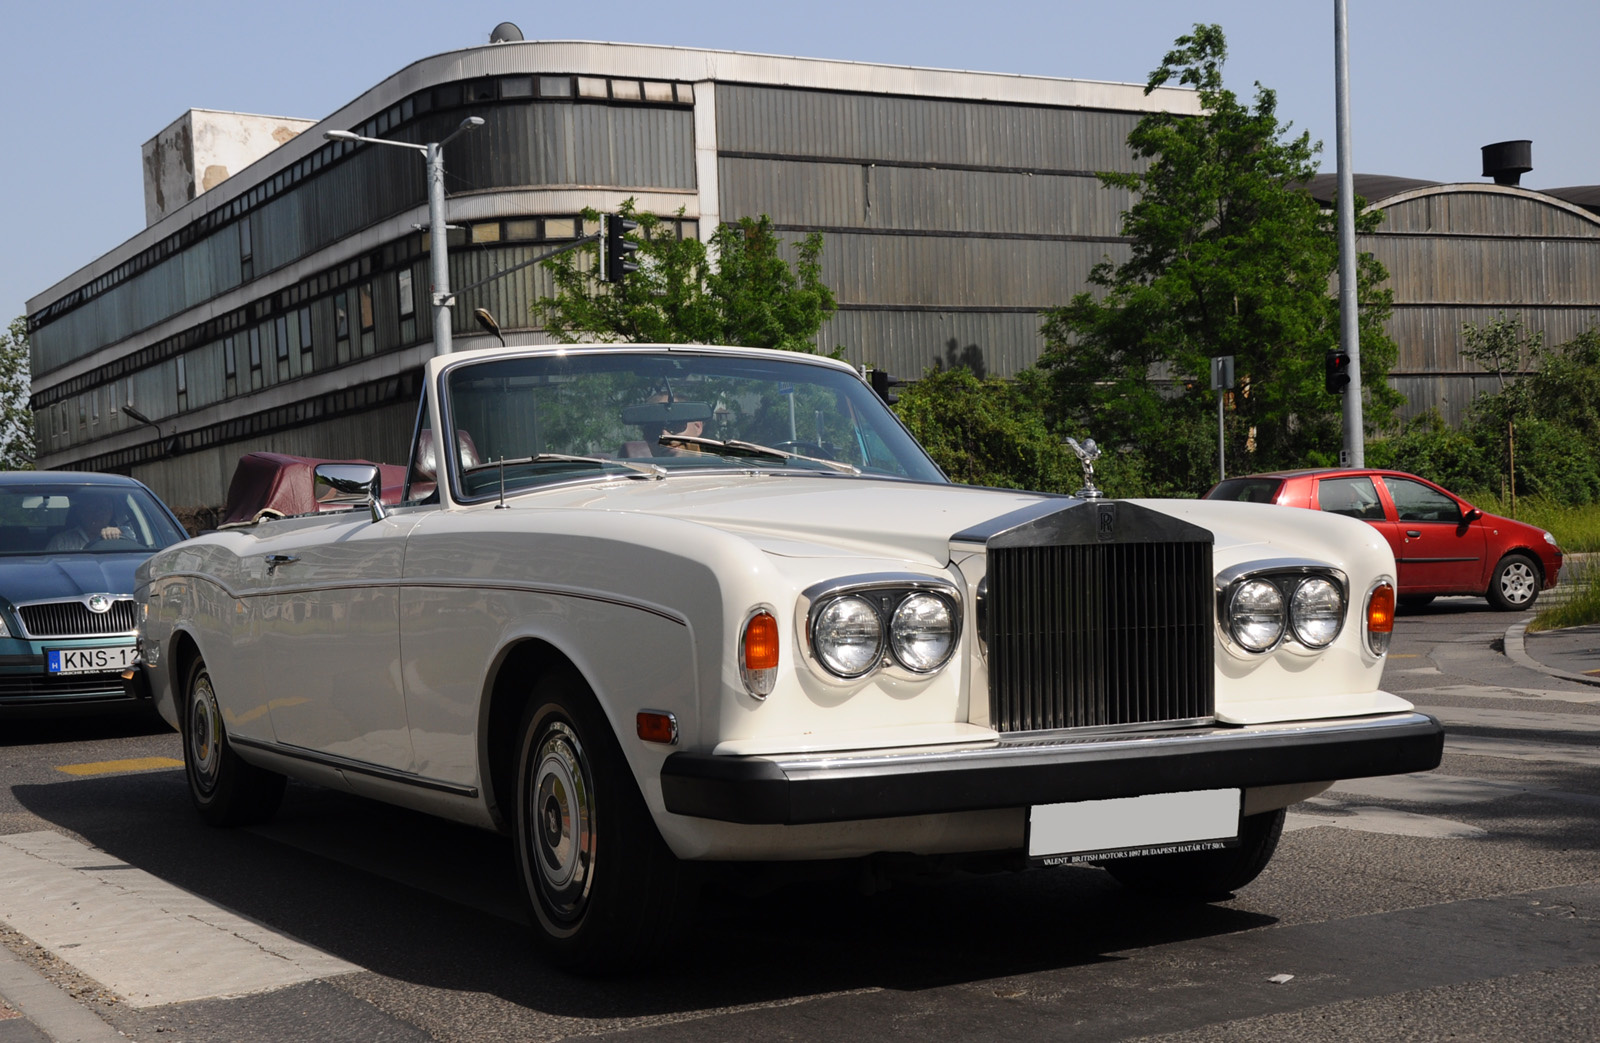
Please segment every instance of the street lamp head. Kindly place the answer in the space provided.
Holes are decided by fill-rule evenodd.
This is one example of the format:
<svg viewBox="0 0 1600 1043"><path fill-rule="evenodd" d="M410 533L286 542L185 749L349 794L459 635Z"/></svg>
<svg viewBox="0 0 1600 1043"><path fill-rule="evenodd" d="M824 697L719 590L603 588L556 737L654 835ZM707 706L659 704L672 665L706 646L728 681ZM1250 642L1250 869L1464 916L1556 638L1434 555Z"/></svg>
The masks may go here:
<svg viewBox="0 0 1600 1043"><path fill-rule="evenodd" d="M351 131L334 129L326 131L323 135L325 139L332 140L357 141L360 140L360 136Z"/></svg>
<svg viewBox="0 0 1600 1043"><path fill-rule="evenodd" d="M154 424L151 420L141 412L131 405L124 405L123 409L126 415L138 422L144 424Z"/></svg>
<svg viewBox="0 0 1600 1043"><path fill-rule="evenodd" d="M469 116L462 121L459 129L465 130L481 126L486 122L483 118L475 116Z"/></svg>

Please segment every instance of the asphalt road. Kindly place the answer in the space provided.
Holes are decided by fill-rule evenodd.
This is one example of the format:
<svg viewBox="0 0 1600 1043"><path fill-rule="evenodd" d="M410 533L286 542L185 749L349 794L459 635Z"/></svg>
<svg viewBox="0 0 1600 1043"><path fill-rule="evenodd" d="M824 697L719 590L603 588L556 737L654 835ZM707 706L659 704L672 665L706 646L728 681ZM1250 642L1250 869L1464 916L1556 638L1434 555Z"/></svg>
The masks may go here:
<svg viewBox="0 0 1600 1043"><path fill-rule="evenodd" d="M1448 725L1444 765L1429 775L1348 783L1295 808L1278 855L1261 878L1230 901L1194 908L1137 901L1094 868L926 879L871 893L873 881L822 879L748 891L717 886L704 903L699 929L663 969L603 982L574 979L543 966L527 944L505 840L317 788L292 785L282 815L268 828L228 831L205 828L188 807L175 735L150 722L7 723L0 735L0 1043L57 1039L162 1041L407 1040L995 1040L1597 1040L1600 1030L1600 688L1545 673L1501 652L1510 617L1474 599L1445 599L1400 621L1384 683ZM42 867L24 891L16 867ZM249 991L275 974L288 984Z"/></svg>

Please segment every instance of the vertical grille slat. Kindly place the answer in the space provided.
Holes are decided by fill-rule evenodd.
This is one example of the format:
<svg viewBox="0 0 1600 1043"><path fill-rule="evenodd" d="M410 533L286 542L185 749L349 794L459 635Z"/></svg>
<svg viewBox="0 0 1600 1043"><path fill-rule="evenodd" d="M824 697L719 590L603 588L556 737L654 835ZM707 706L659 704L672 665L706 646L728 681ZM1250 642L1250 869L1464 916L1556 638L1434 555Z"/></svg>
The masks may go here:
<svg viewBox="0 0 1600 1043"><path fill-rule="evenodd" d="M1211 545L1191 542L1027 546L990 549L987 573L992 723L1001 732L1148 724L1209 718L1214 712L1213 670L1214 630L1209 592L1212 581Z"/></svg>
<svg viewBox="0 0 1600 1043"><path fill-rule="evenodd" d="M64 601L20 606L18 612L29 637L36 639L80 637L130 634L136 627L136 603L131 599L119 599L104 613L92 612L83 601Z"/></svg>

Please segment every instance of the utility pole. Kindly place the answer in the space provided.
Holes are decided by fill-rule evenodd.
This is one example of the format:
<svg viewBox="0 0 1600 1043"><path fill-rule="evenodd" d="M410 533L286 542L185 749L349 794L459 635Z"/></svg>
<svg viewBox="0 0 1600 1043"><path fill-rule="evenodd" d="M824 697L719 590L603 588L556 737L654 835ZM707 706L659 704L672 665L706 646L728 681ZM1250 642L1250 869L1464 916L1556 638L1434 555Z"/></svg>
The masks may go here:
<svg viewBox="0 0 1600 1043"><path fill-rule="evenodd" d="M1351 163L1351 145L1346 0L1335 0L1336 103L1338 187L1336 204L1339 247L1340 350L1346 356L1349 381L1343 389L1341 466L1364 467L1364 432L1360 359L1353 175Z"/></svg>
<svg viewBox="0 0 1600 1043"><path fill-rule="evenodd" d="M323 134L326 139L400 147L421 153L425 159L428 191L430 270L435 354L446 354L454 350L450 308L455 299L449 288L443 148L446 143L462 133L484 124L484 119L475 116L464 119L456 129L440 141L418 144L364 136L345 130L329 130Z"/></svg>

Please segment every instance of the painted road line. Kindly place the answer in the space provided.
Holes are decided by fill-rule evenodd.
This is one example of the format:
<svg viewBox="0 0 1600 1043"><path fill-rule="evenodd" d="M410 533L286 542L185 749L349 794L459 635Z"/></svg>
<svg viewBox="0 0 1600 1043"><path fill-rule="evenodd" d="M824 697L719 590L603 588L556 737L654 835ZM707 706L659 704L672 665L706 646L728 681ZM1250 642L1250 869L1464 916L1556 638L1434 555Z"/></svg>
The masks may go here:
<svg viewBox="0 0 1600 1043"><path fill-rule="evenodd" d="M1439 805L1455 805L1476 804L1514 797L1529 796L1600 808L1600 796L1512 783L1443 774L1433 771L1429 772L1341 781L1334 784L1328 792L1334 794Z"/></svg>
<svg viewBox="0 0 1600 1043"><path fill-rule="evenodd" d="M182 768L183 761L166 757L147 757L55 766L56 771L76 776L90 776L159 769Z"/></svg>
<svg viewBox="0 0 1600 1043"><path fill-rule="evenodd" d="M1444 747L1446 753L1536 762L1575 764L1592 768L1600 766L1600 746L1559 745L1532 740L1480 738L1475 736L1451 735L1447 729Z"/></svg>
<svg viewBox="0 0 1600 1043"><path fill-rule="evenodd" d="M1479 827L1448 819L1379 807L1348 805L1324 798L1313 798L1303 803L1323 809L1322 813L1290 812L1286 817L1284 829L1289 831L1322 826L1382 834L1439 839L1471 839L1486 836L1488 832Z"/></svg>
<svg viewBox="0 0 1600 1043"><path fill-rule="evenodd" d="M0 836L0 920L107 988L135 1008L264 992L294 984L355 972L362 969L174 886L74 839L49 831Z"/></svg>

